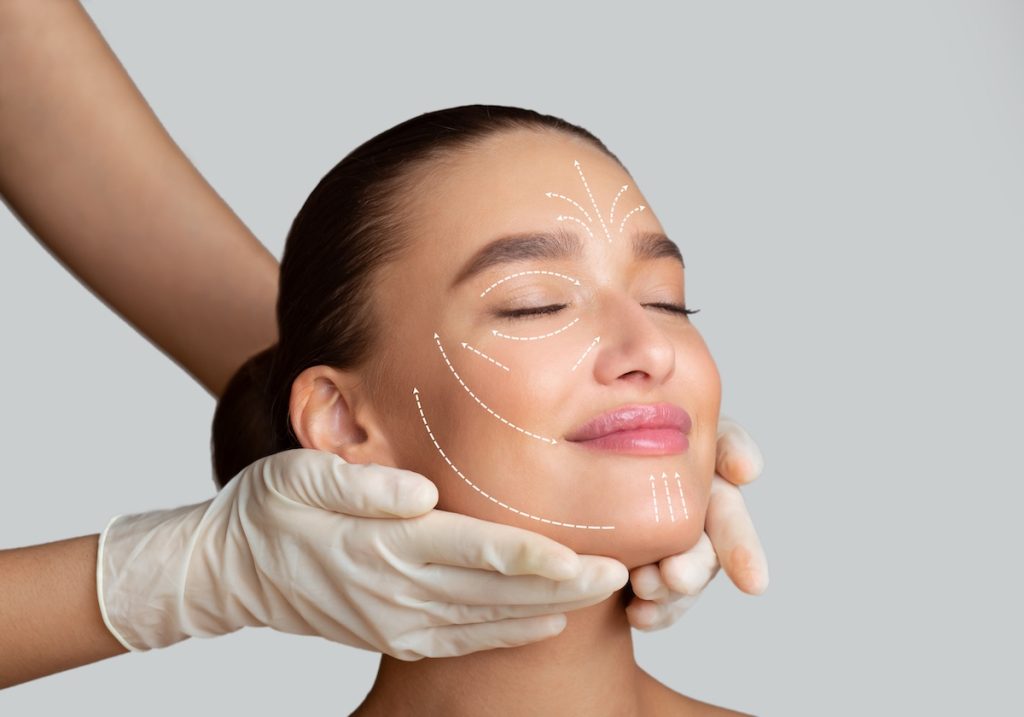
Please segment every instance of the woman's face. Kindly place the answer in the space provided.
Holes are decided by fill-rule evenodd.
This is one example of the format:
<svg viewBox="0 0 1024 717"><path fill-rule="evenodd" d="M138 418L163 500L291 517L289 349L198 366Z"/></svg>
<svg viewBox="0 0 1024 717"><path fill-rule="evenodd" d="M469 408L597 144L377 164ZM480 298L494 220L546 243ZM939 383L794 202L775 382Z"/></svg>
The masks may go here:
<svg viewBox="0 0 1024 717"><path fill-rule="evenodd" d="M692 547L702 531L713 469L721 387L716 365L690 317L672 310L685 304L684 267L647 202L624 169L591 144L563 133L520 130L498 134L420 178L416 188L409 249L383 271L374 287L374 306L382 337L372 370L379 393L372 398L396 465L429 476L439 488L439 508L538 531L580 552L613 556L631 568ZM605 421L597 417L619 410Z"/></svg>

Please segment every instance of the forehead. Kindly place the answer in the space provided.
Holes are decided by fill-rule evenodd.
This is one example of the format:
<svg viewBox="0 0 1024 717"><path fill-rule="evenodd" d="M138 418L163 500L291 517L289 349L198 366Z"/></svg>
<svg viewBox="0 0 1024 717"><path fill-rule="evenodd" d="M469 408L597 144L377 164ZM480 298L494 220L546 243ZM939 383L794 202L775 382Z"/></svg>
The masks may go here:
<svg viewBox="0 0 1024 717"><path fill-rule="evenodd" d="M571 205L560 207L545 196L546 191L578 195L589 207L589 198L581 183L580 172L574 163L579 161L595 198L604 197L609 189L613 193L604 200L605 208L620 185L631 180L619 164L584 138L558 131L514 130L491 135L468 148L457 151L433 169L428 186L422 186L417 198L430 202L438 197L444 198L445 218L455 223L472 221L476 227L482 221L502 221L499 210L512 213L537 208L552 213Z"/></svg>
<svg viewBox="0 0 1024 717"><path fill-rule="evenodd" d="M607 219L614 200L624 185L629 185L629 192L622 193L617 212L619 217L642 199L631 178L617 162L584 138L559 131L511 130L492 135L429 166L413 185L415 189L410 202L412 224L416 238L414 251L443 251L452 263L494 237L518 232L570 228L582 233L586 230L574 219L558 220L559 216L573 216L582 221L593 221L597 230L598 215Z"/></svg>

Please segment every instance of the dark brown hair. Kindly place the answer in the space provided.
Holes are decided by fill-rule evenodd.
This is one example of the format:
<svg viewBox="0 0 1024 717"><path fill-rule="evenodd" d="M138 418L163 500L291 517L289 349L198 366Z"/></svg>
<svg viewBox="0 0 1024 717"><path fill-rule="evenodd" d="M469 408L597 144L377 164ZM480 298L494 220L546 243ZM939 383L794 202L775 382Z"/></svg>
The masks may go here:
<svg viewBox="0 0 1024 717"><path fill-rule="evenodd" d="M517 107L475 104L438 110L409 119L375 136L349 153L320 180L298 213L288 233L280 271L280 288L277 303L278 343L250 358L233 376L219 400L213 418L211 446L215 481L220 487L255 460L300 445L291 428L288 409L292 383L304 369L320 364L342 369L358 368L369 358L376 337L370 297L373 274L383 265L396 257L410 236L406 199L415 189L416 178L451 156L498 132L517 129L554 130L584 138L618 162L617 158L591 132L556 117Z"/></svg>

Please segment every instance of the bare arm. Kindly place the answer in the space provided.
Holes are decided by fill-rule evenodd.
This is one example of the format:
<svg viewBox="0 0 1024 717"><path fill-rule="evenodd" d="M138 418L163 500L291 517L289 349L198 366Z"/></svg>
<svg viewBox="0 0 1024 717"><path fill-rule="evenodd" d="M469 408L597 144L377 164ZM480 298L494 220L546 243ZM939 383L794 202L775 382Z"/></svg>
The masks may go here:
<svg viewBox="0 0 1024 717"><path fill-rule="evenodd" d="M80 4L72 0L0 0L0 196L43 245L93 292L217 396L237 367L250 355L277 340L274 315L279 265L200 175L163 128ZM0 551L0 688L100 660L126 651L107 629L100 616L96 591L97 534L36 546Z"/></svg>
<svg viewBox="0 0 1024 717"><path fill-rule="evenodd" d="M93 292L217 397L245 359L277 340L274 313L279 273L277 261L212 189L164 129L81 5L74 0L0 0L0 195L41 243Z"/></svg>
<svg viewBox="0 0 1024 717"><path fill-rule="evenodd" d="M103 623L98 606L96 580L97 534L30 547L0 551L0 689L16 684L127 652Z"/></svg>

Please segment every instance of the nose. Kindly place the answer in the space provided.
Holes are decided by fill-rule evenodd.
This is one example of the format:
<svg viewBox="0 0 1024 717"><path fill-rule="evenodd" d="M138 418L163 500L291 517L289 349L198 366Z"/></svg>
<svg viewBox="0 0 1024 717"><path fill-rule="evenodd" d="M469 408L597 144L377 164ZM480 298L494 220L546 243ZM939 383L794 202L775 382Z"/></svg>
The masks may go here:
<svg viewBox="0 0 1024 717"><path fill-rule="evenodd" d="M602 304L597 324L600 337L594 364L594 377L600 384L610 385L624 381L643 389L660 386L674 374L676 360L675 345L652 318L651 313L654 309L645 308L630 297L623 295L609 296Z"/></svg>

